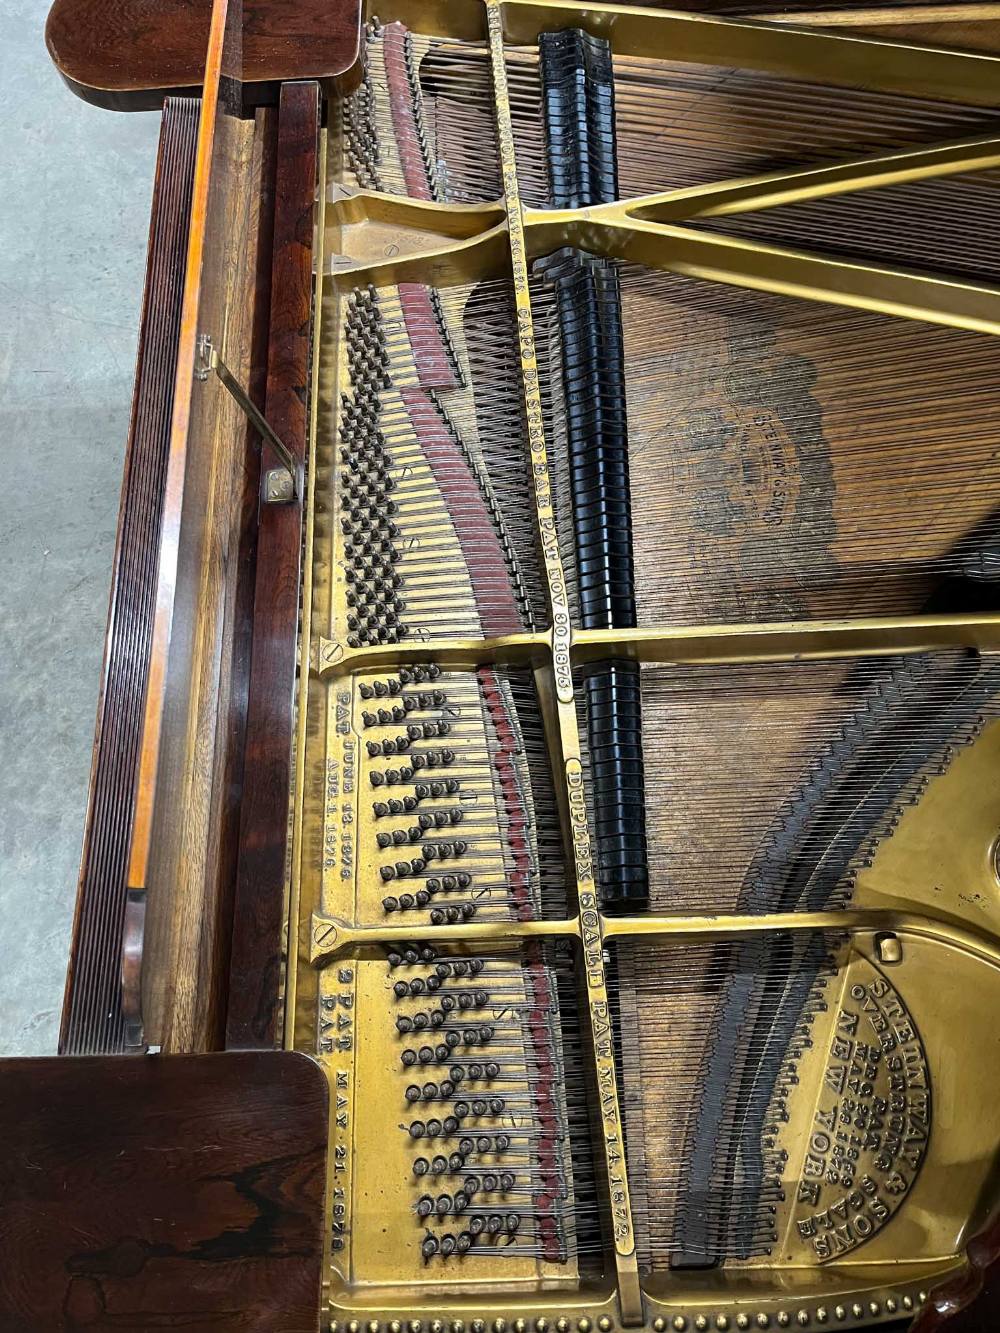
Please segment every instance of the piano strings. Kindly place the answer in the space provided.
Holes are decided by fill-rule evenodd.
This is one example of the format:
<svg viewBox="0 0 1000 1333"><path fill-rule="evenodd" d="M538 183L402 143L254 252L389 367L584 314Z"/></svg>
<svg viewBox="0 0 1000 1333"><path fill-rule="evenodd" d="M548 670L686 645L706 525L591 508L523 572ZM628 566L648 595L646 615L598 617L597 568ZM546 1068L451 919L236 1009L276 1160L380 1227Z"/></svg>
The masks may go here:
<svg viewBox="0 0 1000 1333"><path fill-rule="evenodd" d="M998 385L982 337L677 277L566 248L533 262L531 296L558 531L574 622L582 630L894 614L994 603L997 531L986 408ZM1000 668L992 655L959 649L857 660L678 668L613 656L582 669L578 689L588 805L605 912L761 913L835 910L850 905L856 880L909 807L999 718ZM334 627L349 647L485 638L547 628L549 619L535 517L512 285L503 277L444 289L413 282L358 288L340 303L347 374L340 393L331 539L344 570L344 623ZM408 1190L388 1203L413 1217L413 1271L488 1276L480 1261L532 1262L534 1275L573 1281L600 1268L602 1245L576 973L569 951L547 943L471 955L415 942L390 951L366 1003L391 1008L396 1091L377 1112L407 1149ZM614 1051L623 1092L628 1170L644 1272L753 1262L772 1253L793 1179L783 1128L800 1064L848 964L844 938L814 931L668 952L648 943L612 947ZM367 865L374 874L354 902L356 919L447 925L473 919L533 921L565 912L565 855L540 706L531 674L486 665L471 673L428 665L356 677ZM522 196L531 207L578 208L648 192L984 132L991 118L977 109L617 55L602 40L571 28L506 54ZM345 184L436 202L477 202L502 196L487 49L374 22L367 28L365 81L342 108ZM836 241L838 200L790 216L784 235L802 238L827 208L811 248ZM858 205L857 245L875 217L887 238L902 216L875 191ZM958 228L949 222L930 257L952 264ZM780 234L767 214L731 224L749 234ZM942 193L944 218L970 186L956 180Z"/></svg>
<svg viewBox="0 0 1000 1333"><path fill-rule="evenodd" d="M440 290L416 283L356 291L348 298L344 329L351 388L342 394L337 502L347 570L347 642L352 646L441 637L494 637L545 626L546 612L519 387L511 287L500 281Z"/></svg>
<svg viewBox="0 0 1000 1333"><path fill-rule="evenodd" d="M589 1130L585 1069L572 960L565 947L527 942L516 951L467 957L416 945L389 953L387 962L393 984L395 1029L402 1037L399 1080L401 1129L410 1146L414 1237L424 1264L437 1272L468 1256L519 1264L532 1259L556 1276L592 1273L603 1248Z"/></svg>
<svg viewBox="0 0 1000 1333"><path fill-rule="evenodd" d="M818 164L994 132L997 114L987 109L868 90L838 88L763 73L616 54L612 58L618 173L618 197L624 198L811 164ZM523 201L535 207L553 207L547 149L537 131L544 115L541 62L537 48L507 48L506 64ZM927 192L948 183L935 181L903 188ZM853 197L870 201L884 194L881 188ZM785 207L765 215L774 221L785 213ZM849 196L827 205L848 207ZM726 218L718 223L723 230L734 220ZM891 240L889 221L884 239Z"/></svg>
<svg viewBox="0 0 1000 1333"><path fill-rule="evenodd" d="M486 45L431 38L415 33L398 21L383 25L374 20L366 26L364 37L364 78L358 89L341 103L340 112L344 134L347 184L442 203L470 203L500 199L502 194L488 53Z"/></svg>

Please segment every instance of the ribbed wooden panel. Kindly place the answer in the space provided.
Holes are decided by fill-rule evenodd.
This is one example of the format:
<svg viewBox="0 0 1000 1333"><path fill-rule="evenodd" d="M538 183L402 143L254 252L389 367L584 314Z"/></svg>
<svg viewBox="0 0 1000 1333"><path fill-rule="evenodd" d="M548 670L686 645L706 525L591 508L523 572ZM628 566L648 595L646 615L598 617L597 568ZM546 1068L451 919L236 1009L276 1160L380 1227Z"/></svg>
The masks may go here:
<svg viewBox="0 0 1000 1333"><path fill-rule="evenodd" d="M156 173L134 395L121 502L88 817L60 1045L62 1054L110 1053L122 1050L124 1033L120 999L120 966L126 870L155 599L164 478L167 461L200 102L195 98L171 98L165 103Z"/></svg>

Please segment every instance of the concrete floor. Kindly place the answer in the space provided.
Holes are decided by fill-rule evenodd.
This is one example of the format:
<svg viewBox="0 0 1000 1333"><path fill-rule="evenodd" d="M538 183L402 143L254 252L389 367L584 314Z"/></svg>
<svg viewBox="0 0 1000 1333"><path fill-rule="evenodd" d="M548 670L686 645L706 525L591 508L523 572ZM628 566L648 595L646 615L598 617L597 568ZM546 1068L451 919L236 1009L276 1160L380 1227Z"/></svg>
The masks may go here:
<svg viewBox="0 0 1000 1333"><path fill-rule="evenodd" d="M0 1055L51 1053L55 1050L81 842L125 436L127 429L158 123L154 114L125 115L92 109L66 90L49 60L42 35L49 0L0 0L0 460L0 829Z"/></svg>

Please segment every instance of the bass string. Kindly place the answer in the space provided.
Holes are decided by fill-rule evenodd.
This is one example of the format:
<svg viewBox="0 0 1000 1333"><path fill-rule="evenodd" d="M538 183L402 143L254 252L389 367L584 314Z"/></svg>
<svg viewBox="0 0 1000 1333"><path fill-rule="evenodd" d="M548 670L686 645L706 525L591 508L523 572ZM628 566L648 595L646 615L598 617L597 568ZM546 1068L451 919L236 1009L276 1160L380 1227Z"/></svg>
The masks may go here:
<svg viewBox="0 0 1000 1333"><path fill-rule="evenodd" d="M647 666L643 669L644 763L649 811L647 829L651 900L661 911L747 911L745 896L752 877L754 910L782 910L787 875L806 833L797 826L808 817L808 845L823 870L823 853L860 809L870 827L861 830L843 878L843 898L868 847L919 794L923 784L950 764L956 753L1000 717L996 657L946 651L900 659L755 664L744 666ZM987 677L987 690L965 688L968 682ZM876 801L872 794L888 782L889 795ZM825 803L811 801L811 789L816 787Z"/></svg>
<svg viewBox="0 0 1000 1333"><path fill-rule="evenodd" d="M952 275L960 274L978 281L995 282L1000 271L1000 229L995 208L1000 175L996 170L886 187L785 206L759 214L738 215L727 219L707 219L695 225L713 231L852 258L872 259L882 264L910 266Z"/></svg>
<svg viewBox="0 0 1000 1333"><path fill-rule="evenodd" d="M872 0L781 0L780 4L768 6L761 0L675 0L635 0L640 8L690 11L722 17L759 17L766 12L788 15L805 12L845 12L873 9ZM932 7L938 0L881 0L878 9L913 9L918 13L923 6Z"/></svg>
<svg viewBox="0 0 1000 1333"><path fill-rule="evenodd" d="M979 108L864 90L848 90L745 71L619 55L614 57L617 148L621 198L780 168L830 161L986 132L996 127L995 113ZM523 173L522 194L535 207L549 206L545 147L536 132L543 115L537 51L527 47L507 52L507 68L519 171Z"/></svg>
<svg viewBox="0 0 1000 1333"><path fill-rule="evenodd" d="M983 424L1000 383L1000 364L983 336L674 277L625 269L622 274L634 529L641 614L644 623L722 617L748 619L919 611L934 581L962 571L971 533L981 528L989 541L995 519L989 435Z"/></svg>
<svg viewBox="0 0 1000 1333"><path fill-rule="evenodd" d="M799 1052L812 1013L826 1003L822 997L840 947L836 937L815 936L795 944L785 935L783 956L776 966L773 953L783 939L777 934L762 946L698 945L666 956L652 944L620 944L613 950L622 990L624 1017L615 1032L614 1049L623 1088L630 1182L636 1215L641 1267L650 1272L668 1268L682 1249L703 1247L702 1260L720 1261L737 1256L741 1241L727 1224L734 1204L750 1215L752 1225L742 1244L756 1254L766 1251L774 1207L780 1201L788 1179L788 1166L767 1143L761 1145L762 1178L751 1175L737 1148L753 1095L738 1076L721 1089L705 1087L707 1061L718 1038L727 988L740 976L756 975L765 957L770 961L757 977L756 1026L740 1030L739 1067L752 1070L760 1061L772 1035L769 1021L797 975L805 979L807 994L785 1057ZM706 1201L692 1179L692 1154L697 1121L706 1098L723 1097L715 1156L728 1163L725 1174L712 1177L711 1196ZM698 1211L698 1224L693 1235L686 1223L692 1203ZM774 1086L780 1090L786 1075L779 1069Z"/></svg>
<svg viewBox="0 0 1000 1333"><path fill-rule="evenodd" d="M641 624L918 611L941 577L961 574L993 532L992 442L984 426L1000 383L1000 366L984 336L734 288L625 265L621 269L634 534ZM536 280L531 289L539 343L542 398L557 494L567 514L557 323L552 290ZM920 382L919 408L914 401L913 382Z"/></svg>

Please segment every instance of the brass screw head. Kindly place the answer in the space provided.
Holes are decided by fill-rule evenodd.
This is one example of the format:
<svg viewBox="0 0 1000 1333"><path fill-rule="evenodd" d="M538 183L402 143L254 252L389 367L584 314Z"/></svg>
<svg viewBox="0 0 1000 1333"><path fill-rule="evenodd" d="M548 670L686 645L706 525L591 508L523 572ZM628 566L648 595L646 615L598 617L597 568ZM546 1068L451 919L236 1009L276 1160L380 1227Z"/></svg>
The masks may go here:
<svg viewBox="0 0 1000 1333"><path fill-rule="evenodd" d="M601 1333L609 1333L613 1326L612 1321L607 1315L602 1315L598 1321L598 1328Z"/></svg>

